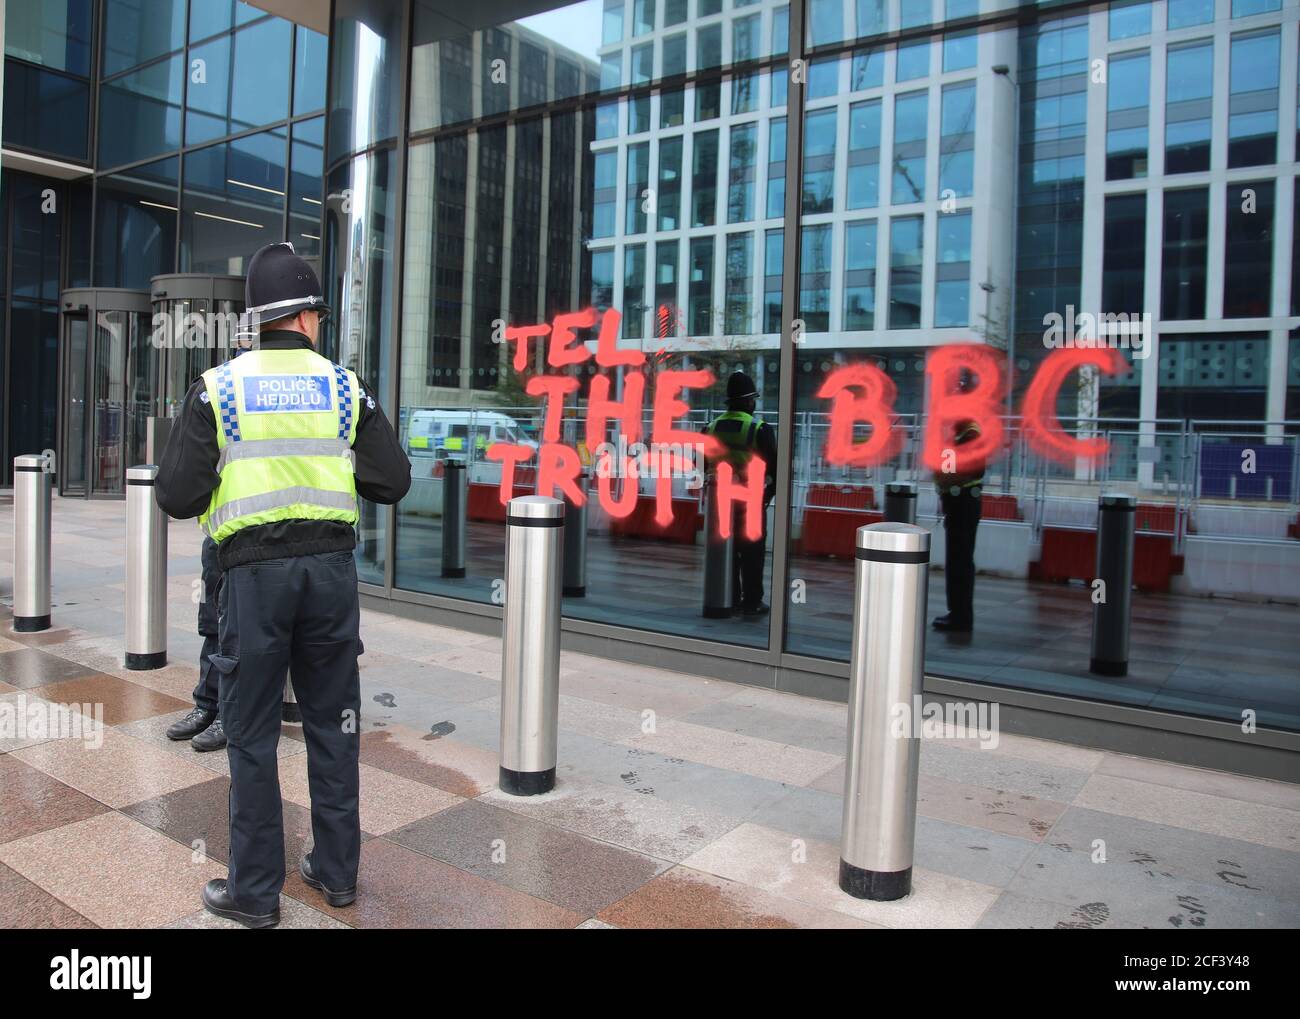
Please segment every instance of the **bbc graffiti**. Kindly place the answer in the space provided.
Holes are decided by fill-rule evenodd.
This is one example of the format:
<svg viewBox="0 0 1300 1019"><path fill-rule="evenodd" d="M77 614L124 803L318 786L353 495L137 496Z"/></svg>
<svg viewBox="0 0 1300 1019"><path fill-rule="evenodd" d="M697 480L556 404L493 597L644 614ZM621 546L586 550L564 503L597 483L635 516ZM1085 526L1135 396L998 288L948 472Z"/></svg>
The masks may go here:
<svg viewBox="0 0 1300 1019"><path fill-rule="evenodd" d="M646 352L617 346L621 312L591 309L558 315L552 322L503 327L501 340L513 346L512 367L526 378L526 392L544 402L542 441L537 452L537 491L561 493L577 506L587 499L578 481L583 465L578 449L560 440L564 401L586 395L585 446L595 452L596 500L613 519L624 519L634 511L639 488L633 483L616 496L614 478L637 479L645 468L642 442L648 438L655 483L655 521L662 527L673 522L671 478L697 469L696 454L712 461L720 537L730 537L733 507L739 507L746 539L761 538L764 477L769 466L756 456L739 470L720 457L726 448L713 436L676 427L690 407L683 395L710 388L717 379L708 369L663 369L655 372L653 392L647 392ZM1003 353L984 344L958 343L932 349L925 365L929 393L921 459L929 470L961 474L994 461L1002 452L1007 389L1011 381ZM904 438L895 415L896 386L875 363L842 364L829 373L815 395L828 403L829 427L822 456L830 466L866 468L886 462L900 451ZM1038 365L1020 406L1026 441L1035 452L1062 463L1104 459L1110 446L1104 437L1077 438L1065 432L1055 411L1058 396L1071 375L1087 367L1113 377L1131 370L1120 350L1100 345L1056 348ZM534 457L533 447L497 441L486 449L487 458L502 465L499 498L504 505L513 496L515 469ZM598 369L624 369L621 398L614 398L612 377L601 372L591 375L585 395L579 378L564 371L593 361ZM959 423L976 421L979 437L960 445L954 441ZM527 368L542 347L547 372L528 374ZM642 435L646 404L651 408L649 437ZM619 430L617 448L607 441L611 424ZM594 350L582 336L596 331ZM856 438L862 425L869 430L867 439Z"/></svg>

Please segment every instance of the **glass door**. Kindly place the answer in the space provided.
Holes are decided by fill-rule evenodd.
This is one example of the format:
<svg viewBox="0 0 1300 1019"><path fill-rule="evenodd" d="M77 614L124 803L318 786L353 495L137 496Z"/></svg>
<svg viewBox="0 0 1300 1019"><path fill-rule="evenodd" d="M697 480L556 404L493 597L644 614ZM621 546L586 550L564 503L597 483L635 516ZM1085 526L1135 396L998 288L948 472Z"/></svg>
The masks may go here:
<svg viewBox="0 0 1300 1019"><path fill-rule="evenodd" d="M123 311L103 311L96 315L92 379L93 428L91 466L91 494L119 493L123 490L125 449L125 374L130 314Z"/></svg>
<svg viewBox="0 0 1300 1019"><path fill-rule="evenodd" d="M83 311L64 314L63 323L64 372L62 405L64 410L63 424L58 451L57 475L60 495L85 495L87 480L86 452L88 448L87 434L89 327L88 315Z"/></svg>

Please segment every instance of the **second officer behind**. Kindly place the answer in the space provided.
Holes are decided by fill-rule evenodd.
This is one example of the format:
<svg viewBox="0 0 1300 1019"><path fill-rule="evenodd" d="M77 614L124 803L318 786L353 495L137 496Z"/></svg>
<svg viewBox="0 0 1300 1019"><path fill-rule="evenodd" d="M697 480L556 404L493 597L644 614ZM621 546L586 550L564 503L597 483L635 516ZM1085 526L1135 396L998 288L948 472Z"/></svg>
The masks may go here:
<svg viewBox="0 0 1300 1019"><path fill-rule="evenodd" d="M210 660L219 674L220 714L226 733L231 776L229 877L208 882L201 899L208 911L252 927L271 927L279 922L279 897L285 878L282 812L276 754L286 673L292 668L307 748L314 849L300 860L301 877L336 907L354 901L359 860L359 608L354 553L359 496L380 504L397 503L410 487L410 465L376 399L353 372L332 363L314 350L326 308L315 272L286 242L262 247L248 263L246 310L262 323L256 349L208 371L189 390L159 466L155 490L159 506L174 518L196 517L217 546L222 575L218 649Z"/></svg>
<svg viewBox="0 0 1300 1019"><path fill-rule="evenodd" d="M763 501L763 532L756 541L744 539L739 528L739 510L733 527L735 556L733 573L739 611L746 618L755 618L766 614L770 609L763 601L763 577L765 562L767 531L766 527L767 507L775 494L776 434L772 427L755 416L758 393L753 381L744 372L735 372L728 378L726 390L726 412L708 424L704 431L722 442L728 451L721 456L739 471L744 470L756 454L764 462L765 470Z"/></svg>

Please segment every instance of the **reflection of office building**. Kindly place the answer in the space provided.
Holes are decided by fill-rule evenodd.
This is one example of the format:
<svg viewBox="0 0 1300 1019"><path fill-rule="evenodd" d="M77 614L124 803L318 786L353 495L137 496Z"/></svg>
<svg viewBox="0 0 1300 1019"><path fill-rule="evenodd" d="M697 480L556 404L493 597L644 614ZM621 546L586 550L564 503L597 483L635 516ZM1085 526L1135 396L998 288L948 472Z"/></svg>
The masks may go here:
<svg viewBox="0 0 1300 1019"><path fill-rule="evenodd" d="M412 147L407 168L406 249L424 256L408 259L404 270L401 332L408 355L402 375L403 405L490 398L501 383L508 350L493 339L498 318L510 323L535 323L580 306L589 269L580 241L591 205L578 197L590 191L592 114L590 110L536 118ZM412 131L496 116L521 107L543 107L596 89L598 70L596 62L521 24L510 24L482 32L443 36L427 9L417 5L411 59Z"/></svg>
<svg viewBox="0 0 1300 1019"><path fill-rule="evenodd" d="M0 306L3 310L3 478L7 480L13 455L55 449L61 458L60 487L65 493L121 493L124 463L144 456L144 420L173 406L199 362L185 350L173 358L152 346L152 314L165 309L170 314L216 312L229 307L248 257L262 244L288 238L306 256L319 256L324 129L326 36L235 0L52 0L4 5L4 98L0 233L9 256L0 275ZM167 295L151 294L150 280L177 272L196 278L170 281Z"/></svg>
<svg viewBox="0 0 1300 1019"><path fill-rule="evenodd" d="M503 414L536 440L541 414L495 340L499 326L541 323L590 305L622 312L621 346L650 354L652 376L664 368L746 369L761 388L760 413L784 439L767 553L772 621L701 619L696 494L674 481L671 524L656 525L645 479L631 518L589 513L587 598L564 603L570 639L644 659L833 695L847 654L852 526L869 516L889 479L920 481L922 522L937 527L934 493L918 456L928 350L968 339L1006 349L1019 375L1010 408L1044 355L1048 313L1148 313L1161 350L1123 379L1072 378L1056 409L1071 432L1108 435L1112 450L1104 464L1056 463L1024 446L1014 417L1009 453L990 469L977 548L977 634L970 650L934 641L928 662L937 687L977 696L985 683L1017 690L999 697L1070 715L1069 696L1087 696L1124 724L1184 728L1179 713L1221 720L1219 749L1232 744L1244 693L1208 689L1193 660L1215 653L1206 640L1252 655L1233 634L1269 625L1274 609L1247 600L1231 603L1238 622L1188 628L1206 593L1298 600L1288 572L1251 567L1257 556L1297 565L1295 480L1280 461L1295 453L1297 427L1282 423L1297 381L1288 351L1296 34L1279 3L1193 0L1106 5L1031 18L1019 4L971 0L606 0L523 7L513 19L428 0L379 0L341 0L331 41L337 103L327 145L331 196L364 183L368 209L327 227L326 266L355 264L361 222L365 285L340 324L361 322L362 355L411 444L416 483L394 512L378 515L363 565L376 595L473 618L494 611L492 580L502 575L497 466L482 456ZM1077 582L1101 485L1121 485L1141 498L1145 570L1139 602L1160 621L1143 639L1186 649L1124 687L1100 687L1078 660L1089 608ZM834 468L825 459L827 401L816 394L833 368L866 361L883 366L897 386L904 450L873 470ZM445 581L438 568L440 458L470 461L469 576ZM1300 689L1261 657L1251 667L1276 679L1270 726L1300 728ZM1222 458L1258 435L1273 479L1233 483ZM580 437L592 365L581 365L562 435ZM720 386L692 396L688 426L698 429L722 409ZM1227 205L1228 189L1254 181L1255 220ZM516 475L516 492L532 491L532 466ZM554 372L535 348L528 369ZM1237 418L1220 428L1190 418Z"/></svg>

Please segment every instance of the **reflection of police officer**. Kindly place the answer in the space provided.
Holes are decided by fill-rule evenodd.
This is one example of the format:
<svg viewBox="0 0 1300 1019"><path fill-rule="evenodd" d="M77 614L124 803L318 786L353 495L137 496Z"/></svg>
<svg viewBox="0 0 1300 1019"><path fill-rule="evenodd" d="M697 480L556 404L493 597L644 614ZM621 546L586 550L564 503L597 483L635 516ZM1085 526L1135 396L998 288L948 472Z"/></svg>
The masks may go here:
<svg viewBox="0 0 1300 1019"><path fill-rule="evenodd" d="M209 752L226 748L226 738L218 709L218 676L212 666L211 657L217 651L218 635L218 595L221 577L216 543L204 536L201 555L202 598L198 608L198 633L203 639L199 657L199 680L193 692L194 709L167 729L166 736L173 740L190 740L192 748L199 752Z"/></svg>
<svg viewBox="0 0 1300 1019"><path fill-rule="evenodd" d="M705 433L714 436L727 447L724 459L740 472L756 452L766 465L762 520L763 532L757 540L751 541L744 539L742 510L733 517L735 590L740 611L750 617L760 616L770 611L763 601L763 578L766 542L766 509L775 492L776 435L773 428L755 417L757 390L751 379L741 371L730 375L727 385L727 411L706 426Z"/></svg>
<svg viewBox="0 0 1300 1019"><path fill-rule="evenodd" d="M316 274L286 243L264 246L250 261L246 289L248 310L262 320L258 348L209 371L191 387L161 462L155 489L159 506L175 518L196 516L216 545L221 574L218 650L210 659L219 677L220 714L226 731L231 774L229 877L208 882L201 897L208 911L252 927L272 927L279 922L279 895L285 878L282 816L276 757L285 674L292 668L306 742L314 845L298 865L305 883L322 890L330 905L345 906L354 901L360 842L358 803L359 751L358 597L354 557L359 496L383 504L396 503L410 487L410 466L387 419L357 375L331 363L313 350L325 309Z"/></svg>
<svg viewBox="0 0 1300 1019"><path fill-rule="evenodd" d="M961 473L936 473L935 478L944 517L945 539L945 579L948 613L934 619L932 625L936 630L963 633L973 630L973 599L975 579L974 555L977 529L981 514L980 495L983 479L983 464L978 464ZM960 446L973 441L981 434L977 424L973 419L957 423L954 444Z"/></svg>

